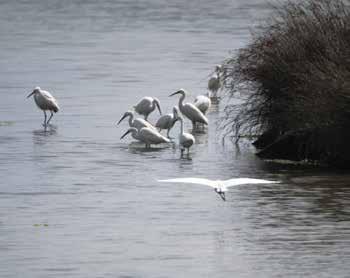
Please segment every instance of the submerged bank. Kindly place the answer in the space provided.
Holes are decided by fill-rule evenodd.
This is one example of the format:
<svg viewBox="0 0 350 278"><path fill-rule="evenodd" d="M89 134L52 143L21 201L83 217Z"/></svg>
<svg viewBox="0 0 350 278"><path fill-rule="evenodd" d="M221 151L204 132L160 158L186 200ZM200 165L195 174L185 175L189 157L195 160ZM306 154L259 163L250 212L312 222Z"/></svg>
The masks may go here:
<svg viewBox="0 0 350 278"><path fill-rule="evenodd" d="M239 95L244 98L243 103L226 106L226 120L224 126L237 136L250 134L259 135L258 139L254 144L259 149L258 155L263 158L318 161L339 167L350 167L350 162L350 8L343 0L325 1L308 0L306 1L289 1L275 8L269 20L255 30L250 43L224 62L223 78L226 90L233 96Z"/></svg>

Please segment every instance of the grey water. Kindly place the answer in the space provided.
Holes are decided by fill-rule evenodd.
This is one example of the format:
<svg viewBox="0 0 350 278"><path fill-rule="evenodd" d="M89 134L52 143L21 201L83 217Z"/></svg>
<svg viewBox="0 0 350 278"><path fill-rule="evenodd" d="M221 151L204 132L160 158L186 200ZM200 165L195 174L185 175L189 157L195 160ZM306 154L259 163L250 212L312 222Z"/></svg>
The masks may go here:
<svg viewBox="0 0 350 278"><path fill-rule="evenodd" d="M242 141L237 147L228 140L223 144L218 127L225 103L214 106L208 114L210 123L206 132L198 134L189 158L181 158L177 146L163 146L148 150L133 142L132 138L118 139L127 130L127 122L115 126L121 116L145 95L159 97L164 112L168 114L179 99L167 95L182 87L191 93L189 99L206 92L208 74L235 50L249 42L251 27L269 16L270 7L267 1L252 0L186 1L155 0L151 1L89 1L21 0L0 2L0 241L0 277L270 277L348 277L350 270L350 178L349 174L259 160L249 142ZM224 203L211 188L195 185L158 183L157 178L204 177L214 179L245 177L279 180L281 184L250 185L231 188ZM45 132L42 126L43 114L27 96L36 85L48 90L58 99L61 109L53 118L51 127ZM171 135L176 138L180 128L177 124ZM149 118L153 122L159 117L155 111Z"/></svg>

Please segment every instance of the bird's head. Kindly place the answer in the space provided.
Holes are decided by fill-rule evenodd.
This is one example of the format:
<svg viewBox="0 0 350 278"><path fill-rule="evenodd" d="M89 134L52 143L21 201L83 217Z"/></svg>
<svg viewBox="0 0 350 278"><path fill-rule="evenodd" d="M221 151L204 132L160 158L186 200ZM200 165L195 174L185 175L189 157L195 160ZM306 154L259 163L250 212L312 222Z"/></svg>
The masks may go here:
<svg viewBox="0 0 350 278"><path fill-rule="evenodd" d="M215 70L216 73L220 73L222 70L222 66L220 65L216 65Z"/></svg>
<svg viewBox="0 0 350 278"><path fill-rule="evenodd" d="M160 115L162 115L161 108L160 107L160 103L159 99L155 98L153 98L153 102L156 106L159 111Z"/></svg>
<svg viewBox="0 0 350 278"><path fill-rule="evenodd" d="M186 96L186 91L183 89L181 89L175 92L168 96L173 96L179 94L183 95L181 96Z"/></svg>
<svg viewBox="0 0 350 278"><path fill-rule="evenodd" d="M122 135L120 139L123 139L127 134L136 132L137 133L138 132L136 128L132 127L130 128Z"/></svg>
<svg viewBox="0 0 350 278"><path fill-rule="evenodd" d="M31 97L31 96L36 94L40 92L41 88L40 90L40 87L36 86L38 87L35 87L33 91L27 96L27 98Z"/></svg>
<svg viewBox="0 0 350 278"><path fill-rule="evenodd" d="M121 119L118 121L117 125L118 125L127 117L133 117L133 112L132 111L129 111L125 112Z"/></svg>

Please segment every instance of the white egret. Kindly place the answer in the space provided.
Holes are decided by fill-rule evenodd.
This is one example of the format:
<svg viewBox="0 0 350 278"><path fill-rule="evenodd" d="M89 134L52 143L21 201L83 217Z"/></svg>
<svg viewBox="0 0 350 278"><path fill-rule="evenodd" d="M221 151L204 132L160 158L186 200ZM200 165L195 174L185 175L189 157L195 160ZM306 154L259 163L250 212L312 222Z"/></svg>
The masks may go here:
<svg viewBox="0 0 350 278"><path fill-rule="evenodd" d="M200 95L195 98L194 105L205 115L210 108L211 106L211 101L209 97L205 95Z"/></svg>
<svg viewBox="0 0 350 278"><path fill-rule="evenodd" d="M156 98L150 97L143 97L134 107L135 111L142 116L143 114L146 121L148 117L151 112L153 112L156 108L157 107L159 111L160 115L161 115L160 101Z"/></svg>
<svg viewBox="0 0 350 278"><path fill-rule="evenodd" d="M221 83L220 73L222 69L221 65L217 65L215 69L215 71L211 76L208 81L208 89L211 94L210 93L209 97L217 98L217 93L219 89L220 89L222 84Z"/></svg>
<svg viewBox="0 0 350 278"><path fill-rule="evenodd" d="M157 128L161 131L163 129L167 129L167 137L170 138L169 133L172 128L177 120L178 120L179 114L178 108L175 105L173 108L173 113L171 113L161 116L156 123L155 126Z"/></svg>
<svg viewBox="0 0 350 278"><path fill-rule="evenodd" d="M190 103L183 103L186 96L186 93L184 89L180 89L180 90L170 95L171 96L178 94L182 95L181 96L179 100L179 108L182 114L184 114L187 118L191 120L193 129L194 131L195 129L196 122L202 123L208 125L208 120L205 116L194 104Z"/></svg>
<svg viewBox="0 0 350 278"><path fill-rule="evenodd" d="M135 118L135 116L133 112L132 111L128 111L124 113L124 114L117 124L118 125L126 118L128 117L129 118L128 122L130 127L134 127L138 130L139 130L144 127L147 127L155 129L155 128L152 124L145 120L140 118Z"/></svg>
<svg viewBox="0 0 350 278"><path fill-rule="evenodd" d="M152 144L169 143L170 143L170 140L162 135L157 131L154 129L146 127L144 127L139 130L133 127L132 127L128 129L126 133L121 136L121 139L125 137L127 134L131 133L134 138L139 138L136 140L139 140L146 144L146 148L150 148L151 143Z"/></svg>
<svg viewBox="0 0 350 278"><path fill-rule="evenodd" d="M36 105L44 112L44 122L43 124L46 128L53 116L53 112L58 112L60 108L59 107L57 100L47 91L43 90L39 87L35 87L32 93L31 93L26 97L28 98L32 96L33 94ZM51 112L51 114L48 120L47 121L47 116L46 112L47 110Z"/></svg>
<svg viewBox="0 0 350 278"><path fill-rule="evenodd" d="M184 126L183 119L180 115L178 119L180 121L181 125L181 127L179 137L179 141L181 152L181 158L183 155L183 153L186 148L187 148L187 155L189 155L189 148L195 143L195 139L193 135L188 133L185 133L184 130Z"/></svg>
<svg viewBox="0 0 350 278"><path fill-rule="evenodd" d="M221 198L225 201L226 200L225 195L225 193L228 189L230 187L246 184L268 184L279 183L279 181L272 181L260 179L244 178L237 178L225 180L211 180L203 178L193 178L189 177L191 178L181 178L161 180L158 180L158 182L181 183L188 183L206 185L211 187L214 188L215 192L219 194Z"/></svg>

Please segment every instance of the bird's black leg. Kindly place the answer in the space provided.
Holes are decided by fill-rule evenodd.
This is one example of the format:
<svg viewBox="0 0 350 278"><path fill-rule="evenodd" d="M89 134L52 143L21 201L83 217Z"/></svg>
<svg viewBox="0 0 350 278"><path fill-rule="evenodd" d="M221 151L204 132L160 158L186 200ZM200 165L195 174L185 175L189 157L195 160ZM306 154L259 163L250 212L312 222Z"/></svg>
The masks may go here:
<svg viewBox="0 0 350 278"><path fill-rule="evenodd" d="M46 123L47 118L47 115L45 110L43 110L44 114L44 121L43 125L46 129L47 121Z"/></svg>
<svg viewBox="0 0 350 278"><path fill-rule="evenodd" d="M221 191L220 196L224 202L225 200L226 202L225 194L226 193L222 192Z"/></svg>
<svg viewBox="0 0 350 278"><path fill-rule="evenodd" d="M53 116L53 112L51 111L50 110L51 114L48 121L47 120L47 125L48 125Z"/></svg>

